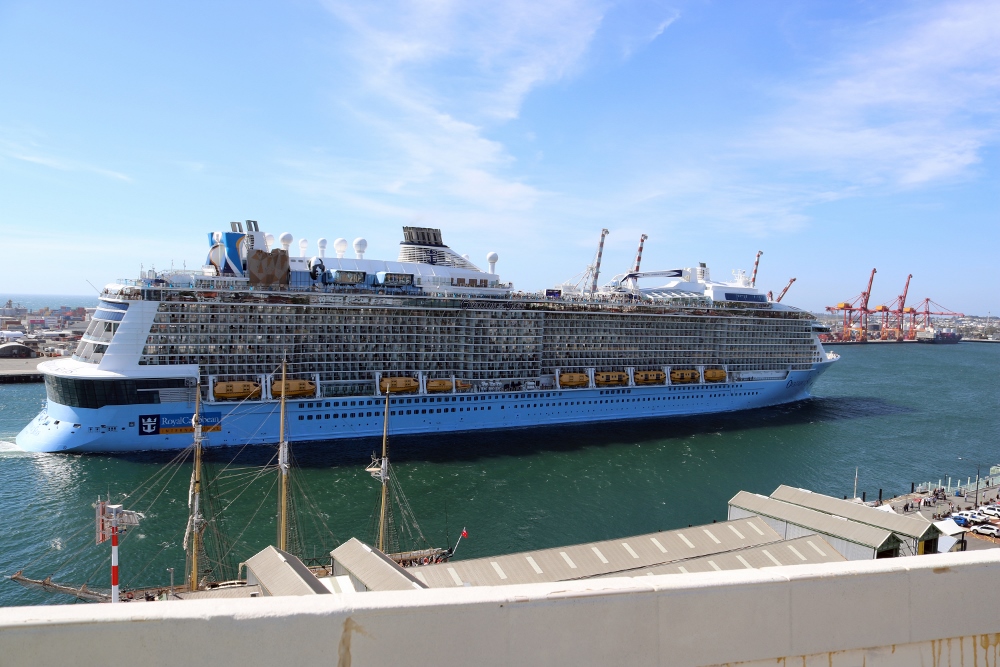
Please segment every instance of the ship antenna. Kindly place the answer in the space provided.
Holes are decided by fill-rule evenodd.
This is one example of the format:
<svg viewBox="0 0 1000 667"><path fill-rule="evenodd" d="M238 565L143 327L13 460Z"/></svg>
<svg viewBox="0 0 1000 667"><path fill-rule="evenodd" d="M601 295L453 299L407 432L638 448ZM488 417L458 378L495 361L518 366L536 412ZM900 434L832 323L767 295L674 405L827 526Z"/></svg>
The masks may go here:
<svg viewBox="0 0 1000 667"><path fill-rule="evenodd" d="M278 463L280 478L279 511L279 549L287 552L287 516L288 494L289 454L285 431L286 401L287 386L286 381L287 361L283 354L282 367L279 439L279 459Z"/></svg>

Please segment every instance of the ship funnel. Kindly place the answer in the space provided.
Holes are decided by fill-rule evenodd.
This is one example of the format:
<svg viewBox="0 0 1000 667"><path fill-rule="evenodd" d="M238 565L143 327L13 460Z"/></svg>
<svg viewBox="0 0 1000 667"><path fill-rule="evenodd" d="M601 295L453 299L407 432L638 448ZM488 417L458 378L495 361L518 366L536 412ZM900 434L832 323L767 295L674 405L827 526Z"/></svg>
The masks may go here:
<svg viewBox="0 0 1000 667"><path fill-rule="evenodd" d="M499 258L497 252L490 252L486 258L489 265L489 273L494 274L497 272L495 270L496 264Z"/></svg>
<svg viewBox="0 0 1000 667"><path fill-rule="evenodd" d="M307 239L304 238L299 241L300 257L306 257L307 255L308 243Z"/></svg>
<svg viewBox="0 0 1000 667"><path fill-rule="evenodd" d="M325 253L328 242L326 238L320 238L317 242L318 249L319 253L319 257L324 258L326 257Z"/></svg>
<svg viewBox="0 0 1000 667"><path fill-rule="evenodd" d="M334 241L334 247L338 260L343 258L348 246L347 240L343 238L339 238Z"/></svg>
<svg viewBox="0 0 1000 667"><path fill-rule="evenodd" d="M288 232L280 234L279 241L286 253L289 253L290 247L293 240L292 234Z"/></svg>
<svg viewBox="0 0 1000 667"><path fill-rule="evenodd" d="M353 245L354 250L358 259L363 259L367 246L367 241L363 238L359 237L354 240Z"/></svg>

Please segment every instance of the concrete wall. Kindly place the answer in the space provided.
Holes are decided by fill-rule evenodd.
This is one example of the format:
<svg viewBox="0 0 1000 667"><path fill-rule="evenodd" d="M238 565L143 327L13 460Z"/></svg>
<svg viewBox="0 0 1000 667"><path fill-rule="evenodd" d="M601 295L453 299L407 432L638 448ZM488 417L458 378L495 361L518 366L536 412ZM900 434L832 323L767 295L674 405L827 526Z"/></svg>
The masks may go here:
<svg viewBox="0 0 1000 667"><path fill-rule="evenodd" d="M995 612L1000 595L1000 549L895 559L735 571L521 585L281 598L0 609L0 663L16 665L146 665L211 664L215 667L258 665L487 665L753 665L894 666L997 665L1000 654L1000 619Z"/></svg>

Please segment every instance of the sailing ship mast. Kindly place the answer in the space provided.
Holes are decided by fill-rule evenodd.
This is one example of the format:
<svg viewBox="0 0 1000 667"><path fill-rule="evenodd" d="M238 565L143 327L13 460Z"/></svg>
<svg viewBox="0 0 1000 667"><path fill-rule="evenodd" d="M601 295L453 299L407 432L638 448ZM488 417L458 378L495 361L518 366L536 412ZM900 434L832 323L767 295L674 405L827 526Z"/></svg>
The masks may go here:
<svg viewBox="0 0 1000 667"><path fill-rule="evenodd" d="M388 440L387 436L388 430L389 402L389 391L387 388L386 395L382 448L382 457L379 469L379 477L382 485L381 492L381 505L379 529L378 542L378 549L384 553L385 549L386 517L388 502Z"/></svg>
<svg viewBox="0 0 1000 667"><path fill-rule="evenodd" d="M280 479L278 522L279 526L278 547L281 551L287 551L288 521L288 489L289 459L288 444L285 433L286 409L286 392L287 388L286 379L287 362L283 356L282 365L280 415L279 438L279 459L278 463Z"/></svg>
<svg viewBox="0 0 1000 667"><path fill-rule="evenodd" d="M201 476L202 442L202 435L200 419L200 381L196 386L195 411L192 420L194 432L194 464L192 475L193 504L191 506L192 511L190 516L188 529L191 537L191 569L189 575L189 590L194 591L198 590L198 560L201 516L200 514Z"/></svg>
<svg viewBox="0 0 1000 667"><path fill-rule="evenodd" d="M415 531L416 535L410 534L411 541L418 540L426 545L427 541L420 530L407 499L396 483L391 490L389 485L394 483L389 463L388 448L388 426L391 389L387 388L386 392L383 428L382 453L381 459L373 453L372 462L366 469L381 485L381 496L378 511L378 525L375 539L378 550L387 555L391 559L404 566L443 561L451 557L453 551L445 548L419 548L401 552L396 528L405 528L408 532ZM394 519L391 504L394 500L399 504L400 515L398 524Z"/></svg>

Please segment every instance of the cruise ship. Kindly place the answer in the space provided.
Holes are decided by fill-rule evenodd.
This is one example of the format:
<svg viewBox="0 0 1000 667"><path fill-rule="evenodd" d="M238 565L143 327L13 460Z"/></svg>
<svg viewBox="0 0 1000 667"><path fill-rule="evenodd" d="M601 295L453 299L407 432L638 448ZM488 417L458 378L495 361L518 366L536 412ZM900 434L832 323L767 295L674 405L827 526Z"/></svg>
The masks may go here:
<svg viewBox="0 0 1000 667"><path fill-rule="evenodd" d="M332 257L323 238L311 254L309 241L301 239L294 257L292 234L263 234L256 221L231 223L231 231L208 233L208 258L200 270L143 271L138 279L123 279L104 287L92 320L73 355L40 364L46 387L45 408L16 437L20 449L41 452L118 452L185 448L190 445L196 392L202 392L201 422L211 447L277 442L281 396L285 395L288 440L329 442L380 436L386 408L395 434L426 434L655 418L755 409L806 399L815 380L840 357L824 350L817 334L823 330L810 313L767 299L741 271L729 282L714 282L704 262L689 268L640 272L641 246L633 269L599 286L600 248L583 281L535 293L516 291L496 273L497 254L487 255L488 271L444 244L440 229L406 227L396 261L365 258L367 241L356 238L350 258L346 239L336 239ZM283 358L287 361L287 379L280 376Z"/></svg>

